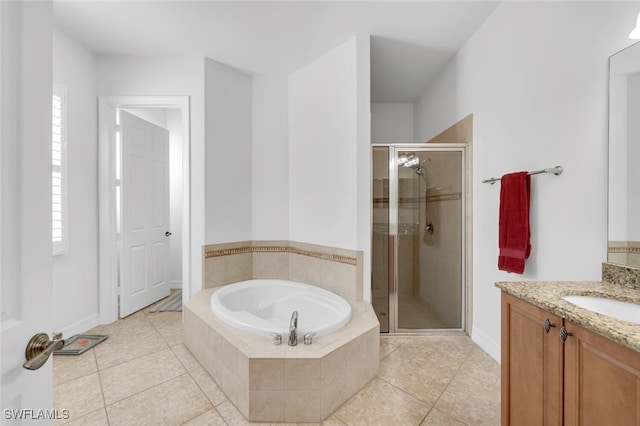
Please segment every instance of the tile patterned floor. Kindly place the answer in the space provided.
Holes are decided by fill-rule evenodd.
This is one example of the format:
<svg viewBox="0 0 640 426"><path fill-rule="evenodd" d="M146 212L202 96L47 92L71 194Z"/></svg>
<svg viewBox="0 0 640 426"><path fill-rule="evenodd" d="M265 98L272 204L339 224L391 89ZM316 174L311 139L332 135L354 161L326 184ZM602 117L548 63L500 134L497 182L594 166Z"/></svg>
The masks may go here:
<svg viewBox="0 0 640 426"><path fill-rule="evenodd" d="M80 356L54 356L54 408L69 410L71 418L54 424L127 426L142 425L244 425L248 423L182 343L181 312L148 313L146 309L114 323L94 328L87 334L110 334L109 339ZM423 337L381 337L381 366L379 375L321 424L338 426L353 425L496 425L500 424L500 369L498 364L466 337L456 336L427 336Z"/></svg>

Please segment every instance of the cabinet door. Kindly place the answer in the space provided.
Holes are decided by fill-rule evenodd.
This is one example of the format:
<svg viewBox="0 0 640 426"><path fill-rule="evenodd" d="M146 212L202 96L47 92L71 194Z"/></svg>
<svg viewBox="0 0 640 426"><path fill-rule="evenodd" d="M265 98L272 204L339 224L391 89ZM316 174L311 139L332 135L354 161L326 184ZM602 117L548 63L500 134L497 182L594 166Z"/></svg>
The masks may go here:
<svg viewBox="0 0 640 426"><path fill-rule="evenodd" d="M572 333L565 342L565 425L640 425L640 354L568 321L564 322L568 332Z"/></svg>
<svg viewBox="0 0 640 426"><path fill-rule="evenodd" d="M557 333L562 325L562 319L506 293L502 293L502 343L501 347L502 391L502 425L562 425L562 343ZM546 331L544 323L547 319L550 325Z"/></svg>

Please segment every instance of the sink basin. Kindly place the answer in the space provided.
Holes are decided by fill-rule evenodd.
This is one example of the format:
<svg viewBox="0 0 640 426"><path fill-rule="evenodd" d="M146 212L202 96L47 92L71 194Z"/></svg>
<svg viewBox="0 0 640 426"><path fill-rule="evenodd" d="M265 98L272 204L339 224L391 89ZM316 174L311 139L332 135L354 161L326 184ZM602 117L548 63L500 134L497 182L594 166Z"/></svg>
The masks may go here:
<svg viewBox="0 0 640 426"><path fill-rule="evenodd" d="M599 297L587 296L566 296L562 298L571 303L586 309L614 318L624 321L640 324L640 305L632 303Z"/></svg>

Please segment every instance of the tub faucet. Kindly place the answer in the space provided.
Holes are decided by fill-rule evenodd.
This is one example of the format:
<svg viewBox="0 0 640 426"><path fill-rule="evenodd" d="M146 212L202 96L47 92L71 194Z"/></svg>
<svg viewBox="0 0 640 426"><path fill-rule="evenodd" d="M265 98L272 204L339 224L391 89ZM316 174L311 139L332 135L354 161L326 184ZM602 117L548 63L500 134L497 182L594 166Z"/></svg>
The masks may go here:
<svg viewBox="0 0 640 426"><path fill-rule="evenodd" d="M291 346L296 346L297 344L297 331L298 313L297 311L293 311L290 322L290 333L288 341L288 345Z"/></svg>

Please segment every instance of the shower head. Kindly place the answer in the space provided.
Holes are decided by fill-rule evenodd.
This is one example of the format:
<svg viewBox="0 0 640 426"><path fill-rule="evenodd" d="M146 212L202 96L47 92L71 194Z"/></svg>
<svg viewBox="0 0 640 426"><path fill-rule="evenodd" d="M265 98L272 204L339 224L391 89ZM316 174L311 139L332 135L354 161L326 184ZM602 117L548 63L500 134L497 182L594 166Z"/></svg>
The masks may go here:
<svg viewBox="0 0 640 426"><path fill-rule="evenodd" d="M408 154L402 154L398 156L398 158L397 162L399 166L402 166L408 168L414 168L420 167L420 159L412 153Z"/></svg>
<svg viewBox="0 0 640 426"><path fill-rule="evenodd" d="M422 176L426 184L429 188L429 181L424 170L424 168L420 163L420 158L412 153L410 154L401 154L398 158L398 165L404 167L413 169L417 175Z"/></svg>
<svg viewBox="0 0 640 426"><path fill-rule="evenodd" d="M414 156L402 164L403 168L404 167L415 169L419 169L422 168L419 157Z"/></svg>
<svg viewBox="0 0 640 426"><path fill-rule="evenodd" d="M412 154L403 154L398 157L398 165L403 167L410 168L415 170L417 174L422 174L423 167L420 163L420 158Z"/></svg>

